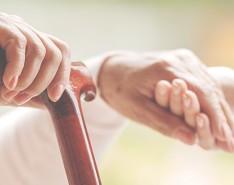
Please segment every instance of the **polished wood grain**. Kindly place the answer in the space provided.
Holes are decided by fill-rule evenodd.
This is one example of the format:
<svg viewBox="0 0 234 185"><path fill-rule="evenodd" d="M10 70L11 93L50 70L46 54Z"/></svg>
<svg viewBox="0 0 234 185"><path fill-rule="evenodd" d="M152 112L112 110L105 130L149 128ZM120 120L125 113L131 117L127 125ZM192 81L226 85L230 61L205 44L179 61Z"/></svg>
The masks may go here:
<svg viewBox="0 0 234 185"><path fill-rule="evenodd" d="M84 100L88 101L92 100L95 96L96 90L91 77L88 71L84 65L79 62L75 62L72 67L70 78L70 83L63 94L59 101L53 103L48 97L46 91L40 95L42 99L50 113L54 123L54 126L59 146L69 185L101 185L101 183L98 171L92 149L89 138L84 119L82 112L81 101L81 96ZM2 77L5 65L5 61L4 52L0 51L0 77Z"/></svg>

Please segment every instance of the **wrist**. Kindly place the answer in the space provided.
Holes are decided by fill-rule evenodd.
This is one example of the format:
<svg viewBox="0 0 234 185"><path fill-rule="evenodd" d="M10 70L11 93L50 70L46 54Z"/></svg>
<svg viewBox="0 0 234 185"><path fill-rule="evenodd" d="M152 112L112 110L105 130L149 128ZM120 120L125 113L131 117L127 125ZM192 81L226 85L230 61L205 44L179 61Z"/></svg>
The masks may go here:
<svg viewBox="0 0 234 185"><path fill-rule="evenodd" d="M97 86L100 94L102 98L106 101L112 97L115 92L117 92L119 87L120 87L127 75L129 70L131 69L128 65L128 57L133 56L137 55L136 54L132 52L120 51L116 51L118 52L112 52L104 58L97 77Z"/></svg>

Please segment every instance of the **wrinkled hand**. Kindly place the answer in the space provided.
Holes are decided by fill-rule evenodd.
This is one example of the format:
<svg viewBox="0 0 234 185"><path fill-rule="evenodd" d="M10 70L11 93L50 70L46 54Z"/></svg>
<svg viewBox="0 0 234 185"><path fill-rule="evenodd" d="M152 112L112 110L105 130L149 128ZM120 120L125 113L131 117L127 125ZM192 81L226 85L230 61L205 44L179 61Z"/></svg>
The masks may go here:
<svg viewBox="0 0 234 185"><path fill-rule="evenodd" d="M203 112L207 114L211 121L212 130L214 137L220 141L220 147L226 150L228 143L226 143L228 133L233 132L234 126L230 113L230 108L225 99L222 91L219 85L214 78L212 78L208 72L207 68L192 52L183 49L168 52L139 54L131 55L114 56L109 58L104 64L101 70L99 78L99 87L101 90L102 97L114 108L124 115L136 121L144 124L168 136L177 138L188 144L193 144L195 141L195 131L191 128L181 119L171 114L157 105L154 99L154 94L156 83L160 80L164 79L170 81L176 78L182 79L186 81L190 90L194 91L197 95Z"/></svg>
<svg viewBox="0 0 234 185"><path fill-rule="evenodd" d="M234 114L234 98L233 94L234 90L234 71L233 69L228 67L223 67L220 66L216 67L209 67L208 71L211 76L216 79L216 81L220 84L220 88L221 87L226 99L232 110L232 114Z"/></svg>
<svg viewBox="0 0 234 185"><path fill-rule="evenodd" d="M24 104L34 97L42 93L46 88L51 101L57 101L63 92L69 80L70 66L70 52L67 45L60 40L47 34L38 31L29 25L23 20L17 16L0 13L0 47L5 51L7 63L3 76L3 82L1 90L1 95L5 104L13 101L18 105Z"/></svg>

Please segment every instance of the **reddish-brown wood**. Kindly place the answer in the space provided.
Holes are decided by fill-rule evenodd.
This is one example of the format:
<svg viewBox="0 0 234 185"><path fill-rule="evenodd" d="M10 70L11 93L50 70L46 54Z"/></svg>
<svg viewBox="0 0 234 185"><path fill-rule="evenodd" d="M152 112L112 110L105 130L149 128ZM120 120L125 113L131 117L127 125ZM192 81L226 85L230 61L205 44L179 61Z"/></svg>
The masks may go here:
<svg viewBox="0 0 234 185"><path fill-rule="evenodd" d="M72 67L69 86L66 89L59 101L53 103L48 97L46 92L44 92L40 95L42 98L51 115L53 120L57 138L60 149L69 184L70 185L101 185L97 167L90 142L82 113L80 97L84 97L84 100L88 101L92 100L95 96L95 87L93 83L92 79L87 70L85 66L81 63L77 62ZM4 68L3 61L4 59L2 51L0 54L1 69L0 70L0 77L2 77Z"/></svg>

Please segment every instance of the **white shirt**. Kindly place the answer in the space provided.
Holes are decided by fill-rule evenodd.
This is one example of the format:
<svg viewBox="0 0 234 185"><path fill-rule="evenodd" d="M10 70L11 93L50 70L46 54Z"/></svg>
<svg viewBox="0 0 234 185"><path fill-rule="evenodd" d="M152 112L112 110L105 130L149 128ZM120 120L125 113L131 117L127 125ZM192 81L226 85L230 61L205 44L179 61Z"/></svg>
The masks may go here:
<svg viewBox="0 0 234 185"><path fill-rule="evenodd" d="M66 185L68 184L61 158L50 115L45 111L29 108L17 108L17 109L8 113L0 118L0 185ZM85 101L82 106L87 127L97 162L98 161L107 147L113 140L123 127L124 123L124 118L112 109L102 100L98 94L95 100L87 103ZM103 60L95 58L85 63L96 82L99 70Z"/></svg>

